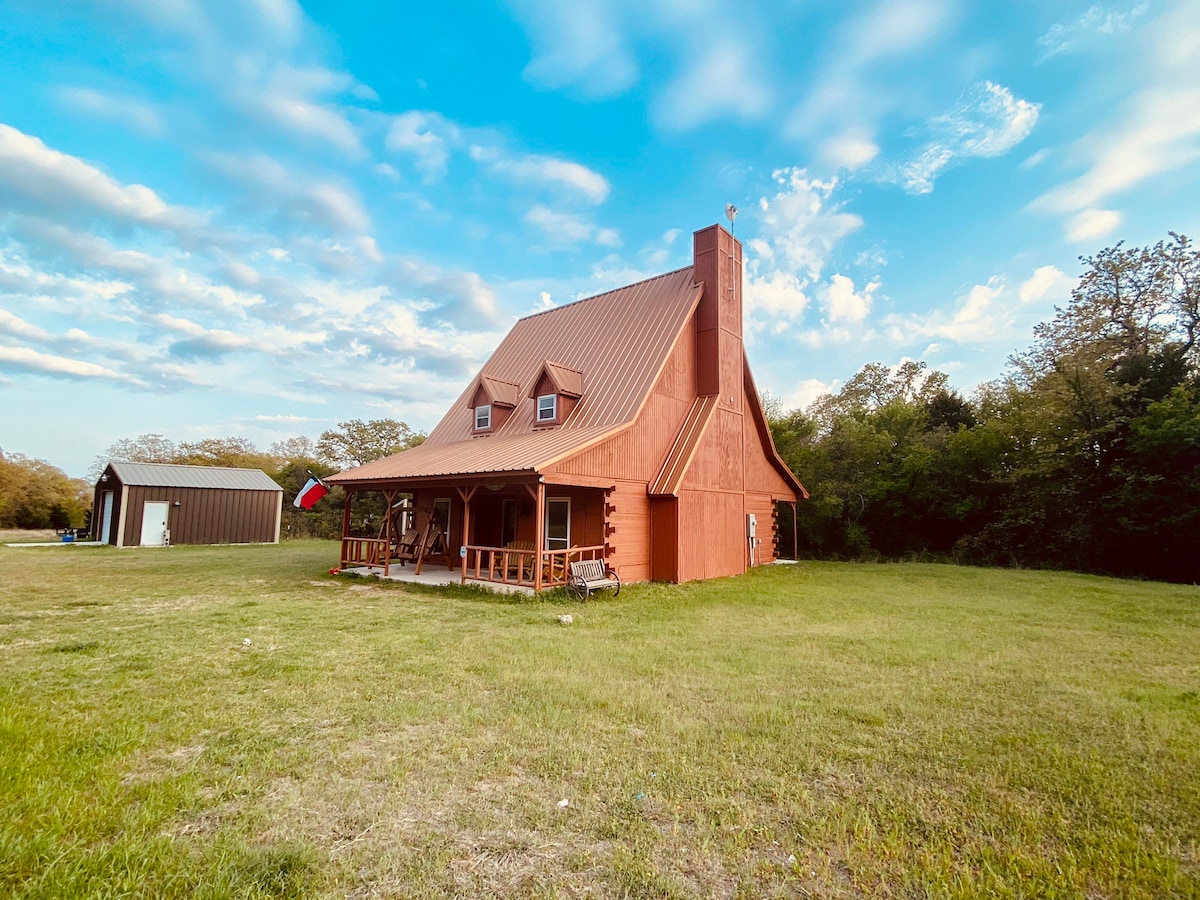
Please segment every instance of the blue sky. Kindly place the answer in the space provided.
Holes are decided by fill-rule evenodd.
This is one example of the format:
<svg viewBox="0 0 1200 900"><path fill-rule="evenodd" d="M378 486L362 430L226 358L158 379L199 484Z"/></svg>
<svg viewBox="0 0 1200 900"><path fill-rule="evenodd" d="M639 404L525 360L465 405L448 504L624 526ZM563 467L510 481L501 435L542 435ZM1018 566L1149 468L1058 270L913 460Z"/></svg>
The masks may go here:
<svg viewBox="0 0 1200 900"><path fill-rule="evenodd" d="M800 407L870 362L923 358L965 392L993 377L1070 292L1084 256L1115 242L1153 243L1172 231L1200 234L1200 5L1191 0L1127 2L769 2L522 0L497 4L151 0L0 0L0 407L0 449L45 459L78 476L115 440L153 431L178 441L243 435L261 447L353 418L394 417L430 429L517 317L690 263L691 232L723 219L727 201L740 207L735 233L746 243L746 345L759 386Z"/></svg>

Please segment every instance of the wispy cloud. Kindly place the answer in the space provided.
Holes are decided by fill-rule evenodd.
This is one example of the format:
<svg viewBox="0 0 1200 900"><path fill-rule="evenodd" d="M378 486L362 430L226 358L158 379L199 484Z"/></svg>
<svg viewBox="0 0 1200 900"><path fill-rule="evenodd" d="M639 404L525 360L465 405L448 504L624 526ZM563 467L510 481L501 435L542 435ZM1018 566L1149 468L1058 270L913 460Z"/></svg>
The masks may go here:
<svg viewBox="0 0 1200 900"><path fill-rule="evenodd" d="M589 241L605 247L615 247L620 245L619 233L612 229L599 227L586 216L557 212L541 205L535 205L524 215L524 221L539 229L548 243L553 248L563 248L573 246L581 242Z"/></svg>
<svg viewBox="0 0 1200 900"><path fill-rule="evenodd" d="M919 151L907 161L887 171L884 179L896 182L912 193L924 194L932 191L937 177L949 167L964 159L994 157L1006 153L1024 140L1037 123L1041 106L1016 97L1007 88L989 81L984 81L973 86L949 112L931 118L923 129L928 138Z"/></svg>
<svg viewBox="0 0 1200 900"><path fill-rule="evenodd" d="M519 184L540 187L561 188L594 204L603 203L609 195L610 185L607 179L595 171L581 164L555 157L536 154L523 155L513 154L496 145L486 146L476 144L471 146L469 152L472 159L482 164L493 174Z"/></svg>
<svg viewBox="0 0 1200 900"><path fill-rule="evenodd" d="M1093 5L1080 18L1064 23L1056 23L1038 39L1037 43L1042 49L1041 62L1058 55L1079 52L1103 38L1129 31L1134 25L1150 8L1150 2L1141 2L1134 6L1122 8Z"/></svg>
<svg viewBox="0 0 1200 900"><path fill-rule="evenodd" d="M1138 31L1142 50L1125 75L1133 84L1132 92L1105 120L1062 151L1067 164L1083 165L1084 172L1045 192L1031 203L1032 210L1064 216L1064 230L1069 241L1081 241L1107 234L1120 222L1120 211L1111 208L1114 200L1149 180L1181 168L1200 159L1200 40L1200 7L1188 0L1172 3Z"/></svg>
<svg viewBox="0 0 1200 900"><path fill-rule="evenodd" d="M783 131L793 139L815 142L824 163L835 168L861 166L878 153L877 133L880 121L898 104L894 66L929 48L945 34L957 15L957 3L937 0L890 0L873 4L841 25L827 42L814 81L806 86L804 96L786 119Z"/></svg>
<svg viewBox="0 0 1200 900"><path fill-rule="evenodd" d="M248 201L265 211L274 213L281 219L305 229L316 228L341 233L362 233L370 227L370 220L355 189L348 183L338 184L289 169L277 160L263 154L242 157L226 153L209 152L201 155L201 160L212 170L223 176L244 193Z"/></svg>
<svg viewBox="0 0 1200 900"><path fill-rule="evenodd" d="M155 138L162 136L166 129L161 112L152 102L90 88L76 86L59 88L57 92L60 101L72 111L92 118L110 120L124 125L143 136Z"/></svg>

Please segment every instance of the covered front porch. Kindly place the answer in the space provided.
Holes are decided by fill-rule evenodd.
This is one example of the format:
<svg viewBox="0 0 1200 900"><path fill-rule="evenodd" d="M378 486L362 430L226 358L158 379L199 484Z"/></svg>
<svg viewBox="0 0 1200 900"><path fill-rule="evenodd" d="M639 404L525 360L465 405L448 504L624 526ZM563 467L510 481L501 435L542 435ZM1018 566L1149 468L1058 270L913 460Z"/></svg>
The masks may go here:
<svg viewBox="0 0 1200 900"><path fill-rule="evenodd" d="M547 483L536 474L524 477L463 477L346 484L340 566L345 570L365 570L390 578L394 572L410 572L418 579L432 569L446 577L455 573L459 584L476 583L538 591L568 584L571 561L609 558L609 541L610 487Z"/></svg>

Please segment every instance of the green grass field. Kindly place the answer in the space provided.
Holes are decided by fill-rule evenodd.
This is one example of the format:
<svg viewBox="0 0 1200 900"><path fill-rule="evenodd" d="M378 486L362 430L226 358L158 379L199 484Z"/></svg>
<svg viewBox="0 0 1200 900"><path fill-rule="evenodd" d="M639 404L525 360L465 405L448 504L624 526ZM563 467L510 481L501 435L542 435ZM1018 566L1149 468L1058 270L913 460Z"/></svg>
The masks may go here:
<svg viewBox="0 0 1200 900"><path fill-rule="evenodd" d="M1200 589L1071 575L916 565L803 564L758 570L745 577L676 587L646 584L582 605L558 598L517 601L467 590L422 591L327 573L338 555L332 543L296 542L279 546L116 551L105 548L0 549L0 896L53 897L1200 897Z"/></svg>

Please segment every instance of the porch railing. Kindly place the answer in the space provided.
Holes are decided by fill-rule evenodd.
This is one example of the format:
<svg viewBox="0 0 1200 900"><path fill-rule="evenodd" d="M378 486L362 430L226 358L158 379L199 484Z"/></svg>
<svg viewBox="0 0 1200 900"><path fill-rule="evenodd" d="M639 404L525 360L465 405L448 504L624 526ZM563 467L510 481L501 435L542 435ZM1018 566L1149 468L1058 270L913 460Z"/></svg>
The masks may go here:
<svg viewBox="0 0 1200 900"><path fill-rule="evenodd" d="M566 585L569 575L569 562L605 558L606 547L602 545L542 551L468 545L464 568L464 581L476 581L534 587L536 567L541 566L541 587L548 588Z"/></svg>
<svg viewBox="0 0 1200 900"><path fill-rule="evenodd" d="M370 538L342 537L341 567L345 568L349 566L364 566L383 567L387 575L389 559L389 542L384 539Z"/></svg>

